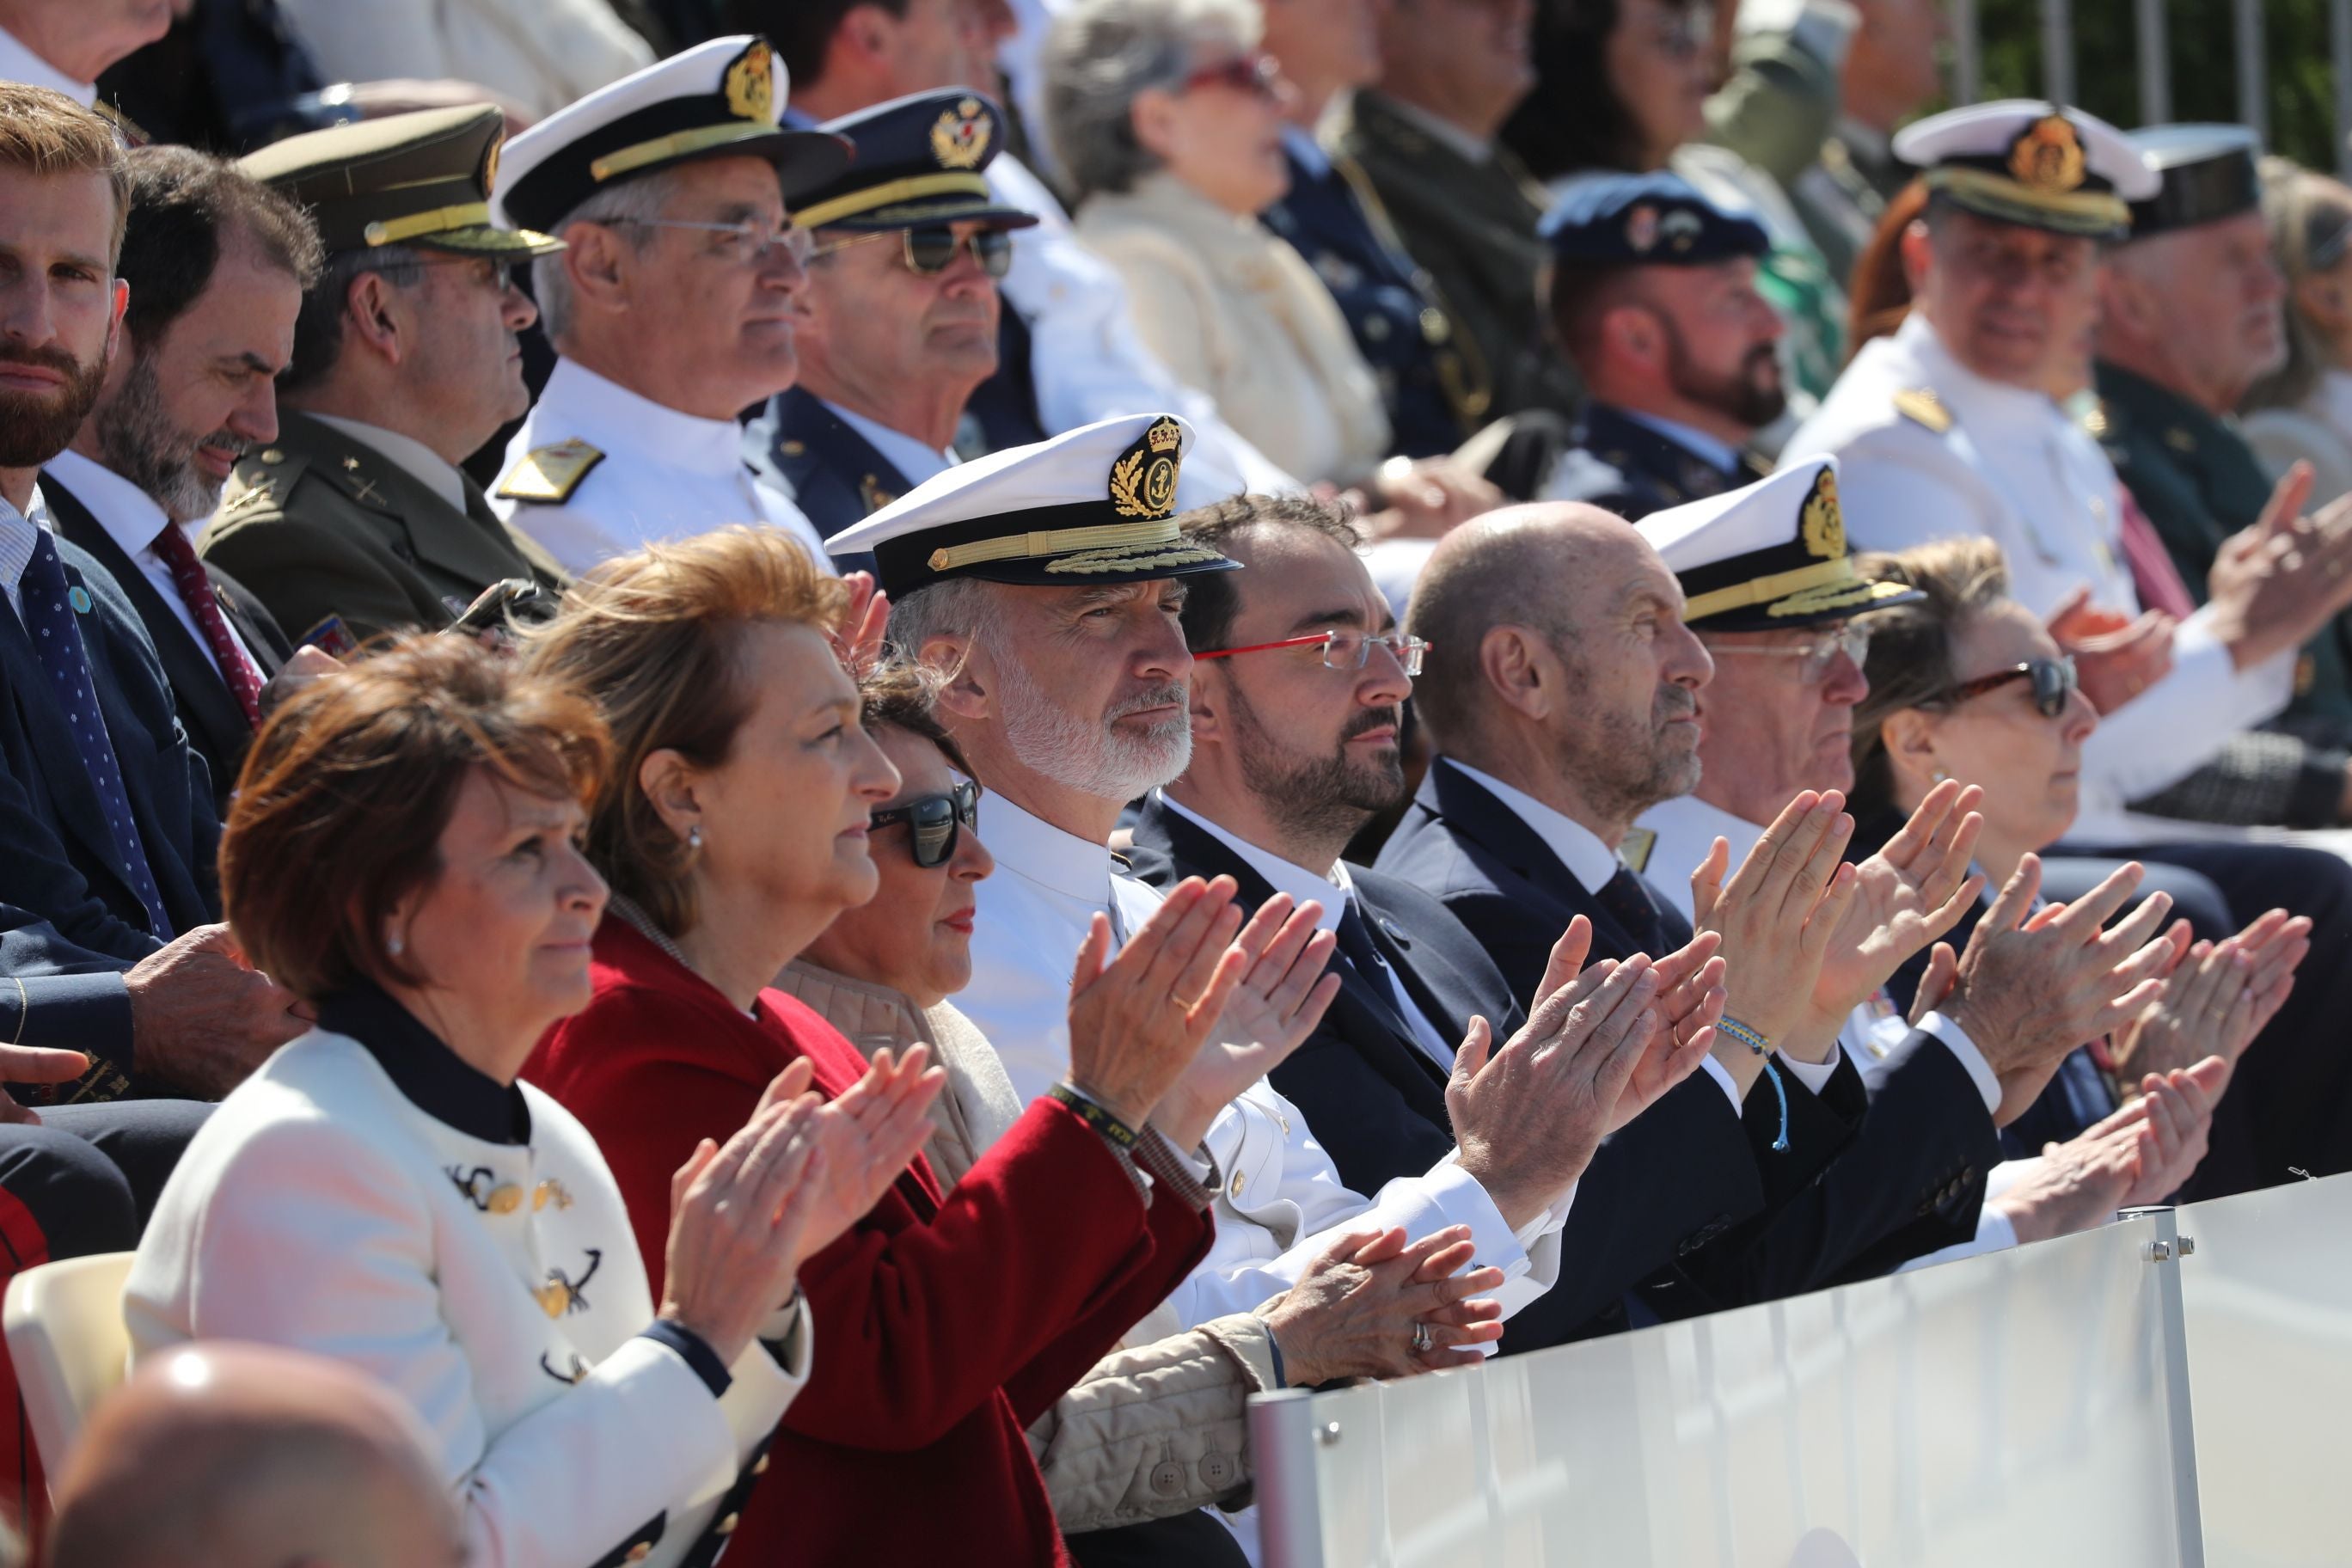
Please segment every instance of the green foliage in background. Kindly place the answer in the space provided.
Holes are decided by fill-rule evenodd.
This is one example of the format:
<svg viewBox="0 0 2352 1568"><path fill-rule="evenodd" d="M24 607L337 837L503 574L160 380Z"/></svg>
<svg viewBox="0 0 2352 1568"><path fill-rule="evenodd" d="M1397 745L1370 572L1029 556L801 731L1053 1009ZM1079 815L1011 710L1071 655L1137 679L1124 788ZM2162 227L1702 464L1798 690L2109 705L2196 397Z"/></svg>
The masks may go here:
<svg viewBox="0 0 2352 1568"><path fill-rule="evenodd" d="M2335 142L2327 0L2263 0L2272 150L2331 171L2342 161ZM2173 117L2179 121L2240 121L2233 9L2227 0L2168 0ZM2077 99L2081 107L2127 129L2141 122L2133 0L2074 0ZM2043 85L2041 11L2037 0L1979 0L1985 98L2040 95Z"/></svg>

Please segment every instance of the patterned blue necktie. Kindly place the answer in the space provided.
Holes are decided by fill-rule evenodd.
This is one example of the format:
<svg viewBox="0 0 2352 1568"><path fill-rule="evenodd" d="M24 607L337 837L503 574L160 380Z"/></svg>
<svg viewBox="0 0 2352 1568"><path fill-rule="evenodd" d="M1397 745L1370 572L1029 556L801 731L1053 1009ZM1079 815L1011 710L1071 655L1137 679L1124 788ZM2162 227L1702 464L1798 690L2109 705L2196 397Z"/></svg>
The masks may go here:
<svg viewBox="0 0 2352 1568"><path fill-rule="evenodd" d="M139 838L115 753L100 708L76 612L89 605L87 591L69 583L53 539L41 531L21 580L23 620L39 662L69 723L79 754L111 833L117 868L147 910L149 929L159 940L169 941L174 933Z"/></svg>

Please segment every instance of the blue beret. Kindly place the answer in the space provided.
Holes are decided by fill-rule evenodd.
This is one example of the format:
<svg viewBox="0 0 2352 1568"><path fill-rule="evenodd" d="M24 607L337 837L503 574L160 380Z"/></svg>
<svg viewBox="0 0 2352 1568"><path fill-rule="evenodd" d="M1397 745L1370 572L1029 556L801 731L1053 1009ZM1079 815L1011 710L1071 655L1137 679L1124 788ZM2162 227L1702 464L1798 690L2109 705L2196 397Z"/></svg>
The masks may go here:
<svg viewBox="0 0 2352 1568"><path fill-rule="evenodd" d="M1592 175L1573 182L1542 220L1538 230L1558 260L1590 265L1702 265L1735 257L1761 257L1770 248L1766 230L1752 216L1718 207L1677 174L1658 173Z"/></svg>

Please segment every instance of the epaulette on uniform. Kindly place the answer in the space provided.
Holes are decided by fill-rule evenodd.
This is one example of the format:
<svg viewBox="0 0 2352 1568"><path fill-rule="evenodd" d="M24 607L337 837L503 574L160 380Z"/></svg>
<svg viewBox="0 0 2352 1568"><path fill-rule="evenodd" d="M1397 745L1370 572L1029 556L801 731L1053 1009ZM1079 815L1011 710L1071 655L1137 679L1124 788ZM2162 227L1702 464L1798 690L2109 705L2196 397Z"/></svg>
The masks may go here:
<svg viewBox="0 0 2352 1568"><path fill-rule="evenodd" d="M1892 402L1899 414L1936 434L1941 435L1951 429L1955 417L1934 391L1927 388L1905 388L1894 394Z"/></svg>
<svg viewBox="0 0 2352 1568"><path fill-rule="evenodd" d="M588 473L604 458L604 452L575 437L530 451L497 489L499 498L537 504L560 504L567 500Z"/></svg>

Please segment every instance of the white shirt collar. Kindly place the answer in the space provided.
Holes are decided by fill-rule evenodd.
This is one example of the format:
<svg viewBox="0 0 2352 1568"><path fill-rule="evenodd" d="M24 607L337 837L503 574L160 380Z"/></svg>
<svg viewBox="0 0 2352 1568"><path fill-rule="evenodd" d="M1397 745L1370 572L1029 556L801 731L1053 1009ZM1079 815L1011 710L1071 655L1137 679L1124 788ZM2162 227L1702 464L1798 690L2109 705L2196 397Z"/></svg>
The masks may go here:
<svg viewBox="0 0 2352 1568"><path fill-rule="evenodd" d="M1415 105L1390 97L1386 101L1402 118L1473 163L1483 164L1492 156L1491 142L1460 126Z"/></svg>
<svg viewBox="0 0 2352 1568"><path fill-rule="evenodd" d="M1297 125L1286 122L1280 132L1284 150L1314 177L1319 180L1328 174L1331 167L1330 160L1312 132Z"/></svg>
<svg viewBox="0 0 2352 1568"><path fill-rule="evenodd" d="M912 485L918 485L960 463L954 452L930 449L917 438L822 397L819 402L873 446Z"/></svg>
<svg viewBox="0 0 2352 1568"><path fill-rule="evenodd" d="M1168 795L1163 790L1154 794L1161 805L1206 831L1234 851L1264 878L1277 893L1287 893L1297 904L1317 900L1324 908L1317 929L1336 931L1349 900L1355 896L1352 881L1343 860L1335 860L1328 873L1318 874L1244 840Z"/></svg>
<svg viewBox="0 0 2352 1568"><path fill-rule="evenodd" d="M741 427L732 419L709 419L663 405L567 358L560 358L537 405L539 412L608 455L626 451L654 464L699 473L731 472L744 468Z"/></svg>
<svg viewBox="0 0 2352 1568"><path fill-rule="evenodd" d="M310 416L366 446L423 484L456 510L462 511L467 508L464 482L458 469L425 444L404 434L355 419L315 413Z"/></svg>
<svg viewBox="0 0 2352 1568"><path fill-rule="evenodd" d="M112 541L133 560L153 558L155 540L172 521L158 503L131 481L91 459L68 449L44 465L75 498L83 503ZM206 520L179 525L192 542Z"/></svg>
<svg viewBox="0 0 2352 1568"><path fill-rule="evenodd" d="M1060 895L1108 910L1112 900L1111 881L1117 865L1108 846L1072 835L1024 810L1001 793L989 795L982 807L982 834L1000 872L1010 872Z"/></svg>
<svg viewBox="0 0 2352 1568"><path fill-rule="evenodd" d="M1441 760L1482 785L1509 808L1547 844L1586 892L1594 892L1610 881L1621 867L1614 849L1589 829L1524 792L1452 757Z"/></svg>
<svg viewBox="0 0 2352 1568"><path fill-rule="evenodd" d="M1681 422L1618 405L1615 412L1694 452L1720 469L1738 470L1740 455L1737 448L1708 433Z"/></svg>
<svg viewBox="0 0 2352 1568"><path fill-rule="evenodd" d="M5 498L0 498L0 586L12 608L19 605L23 574L29 563L40 531L54 530L43 496L37 483L31 497L28 510L20 514Z"/></svg>
<svg viewBox="0 0 2352 1568"><path fill-rule="evenodd" d="M0 27L0 79L54 89L76 100L86 109L94 107L97 94L95 84L75 80L32 50L6 30Z"/></svg>

